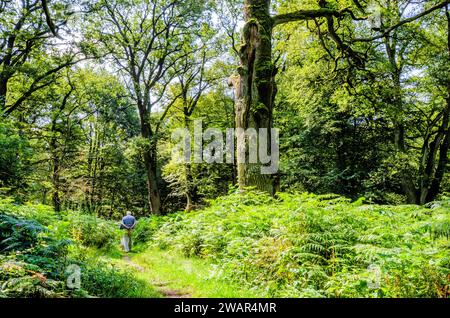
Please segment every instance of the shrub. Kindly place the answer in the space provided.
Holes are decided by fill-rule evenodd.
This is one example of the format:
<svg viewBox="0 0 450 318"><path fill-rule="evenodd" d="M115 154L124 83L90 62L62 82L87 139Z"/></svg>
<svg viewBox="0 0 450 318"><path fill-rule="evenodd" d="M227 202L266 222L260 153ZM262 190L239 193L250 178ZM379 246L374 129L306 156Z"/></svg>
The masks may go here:
<svg viewBox="0 0 450 318"><path fill-rule="evenodd" d="M65 293L64 284L60 281L65 264L65 255L67 255L67 246L71 243L67 240L58 240L51 237L51 233L45 226L34 220L30 220L14 217L10 215L0 214L0 248L4 256L0 257L0 294L5 297L62 297Z"/></svg>
<svg viewBox="0 0 450 318"><path fill-rule="evenodd" d="M276 200L264 194L251 191L241 195L234 194L211 201L209 207L201 211L179 214L166 219L153 234L152 245L179 251L189 257L209 258L217 262L223 277L251 287L258 286L266 289L269 296L312 297L448 297L450 288L450 257L448 252L450 215L447 202L437 202L427 207L408 205L393 206L373 205L364 205L362 200L354 202L336 195L291 194L279 193Z"/></svg>
<svg viewBox="0 0 450 318"><path fill-rule="evenodd" d="M17 218L4 214L0 214L0 251L4 252L16 250L23 250L35 246L39 239L39 235L47 230L45 227L36 221L32 220L25 220Z"/></svg>
<svg viewBox="0 0 450 318"><path fill-rule="evenodd" d="M72 212L67 215L68 224L63 225L68 233L69 237L78 242L86 246L108 249L119 242L120 232L117 225L112 222L100 219L93 215L81 213Z"/></svg>
<svg viewBox="0 0 450 318"><path fill-rule="evenodd" d="M73 216L68 219L71 221L60 221L48 227L36 221L4 214L0 214L0 247L2 251L0 255L0 297L31 297L35 298L76 297L87 297L91 295L98 297L142 297L155 296L155 292L145 282L138 280L132 272L119 269L104 261L99 261L93 256L86 252L86 247L73 244L82 242L99 247L104 247L111 243L114 231L112 223L94 219L89 216ZM66 287L67 274L65 270L68 264L78 264L82 270L82 288L78 290L71 290ZM67 229L81 229L82 236L80 240L75 242L64 238L64 233L69 233ZM53 229L59 229L57 236ZM93 227L95 221L98 227Z"/></svg>
<svg viewBox="0 0 450 318"><path fill-rule="evenodd" d="M34 220L39 223L46 226L53 223L59 218L54 211L52 207L46 205L38 204L33 204L29 203L22 205L13 204L13 198L6 198L4 199L0 199L0 214L7 214L12 215L26 219Z"/></svg>
<svg viewBox="0 0 450 318"><path fill-rule="evenodd" d="M156 217L153 216L149 217L145 217L139 219L133 232L133 239L134 243L144 243L149 242L153 238L153 234L159 229L160 225L164 222L165 218L161 217Z"/></svg>
<svg viewBox="0 0 450 318"><path fill-rule="evenodd" d="M82 267L81 274L82 288L92 295L109 298L128 297L136 298L145 297L151 297L156 293L151 289L147 283L141 280L137 279L135 275L132 271L120 269L109 263L104 261L100 261L92 263L88 263Z"/></svg>

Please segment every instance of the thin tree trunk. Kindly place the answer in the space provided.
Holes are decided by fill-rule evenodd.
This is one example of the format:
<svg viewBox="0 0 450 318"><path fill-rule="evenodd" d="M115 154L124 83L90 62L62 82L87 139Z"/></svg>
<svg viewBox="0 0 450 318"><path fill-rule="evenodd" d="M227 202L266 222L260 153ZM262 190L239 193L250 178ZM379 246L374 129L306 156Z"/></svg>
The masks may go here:
<svg viewBox="0 0 450 318"><path fill-rule="evenodd" d="M91 187L89 199L88 204L89 202L89 212L95 212L96 210L96 202L95 198L96 194L97 178L97 174L99 162L100 137L100 133L96 127L94 147L93 157L94 156L93 164L93 168L91 182Z"/></svg>
<svg viewBox="0 0 450 318"><path fill-rule="evenodd" d="M435 200L440 191L441 183L445 174L448 161L448 154L450 147L450 89L450 72L447 68L448 75L447 80L447 87L446 108L444 111L441 128L442 132L444 135L442 143L439 150L439 159L434 177L431 182L425 201L428 202ZM450 61L450 13L447 5L445 14L447 19L447 43L448 57Z"/></svg>
<svg viewBox="0 0 450 318"><path fill-rule="evenodd" d="M188 162L184 164L186 179L186 204L185 211L188 212L192 211L195 207L196 187L195 187L192 173L191 168L191 164ZM184 110L184 124L186 129L189 129L189 115L190 117L189 111L185 105Z"/></svg>
<svg viewBox="0 0 450 318"><path fill-rule="evenodd" d="M400 79L402 70L397 61L397 41L395 38L385 37L384 42L391 71L391 75L394 86L394 91L392 103L396 109L397 115L393 118L394 128L394 144L398 152L405 154L407 151L405 143L405 126L403 122L403 103L401 83ZM403 192L406 196L407 203L411 204L415 204L419 201L416 187L412 175L405 169L400 172L400 181ZM398 8L398 4L394 7Z"/></svg>
<svg viewBox="0 0 450 318"><path fill-rule="evenodd" d="M0 110L2 113L5 109L6 111L6 101L7 89L8 79L4 79L0 73ZM0 114L0 115L4 115L2 114Z"/></svg>
<svg viewBox="0 0 450 318"><path fill-rule="evenodd" d="M59 157L57 152L56 121L56 117L55 115L52 121L51 132L52 136L50 142L50 152L52 156L52 181L54 189L52 195L52 201L55 212L59 213L61 210L61 203L59 193L60 189L59 188L59 183L60 162Z"/></svg>
<svg viewBox="0 0 450 318"><path fill-rule="evenodd" d="M52 197L53 204L55 212L59 213L61 210L61 202L59 194L60 189L59 188L59 161L56 157L53 161L53 174L52 178L54 186L54 189Z"/></svg>
<svg viewBox="0 0 450 318"><path fill-rule="evenodd" d="M436 170L435 176L432 181L426 197L426 202L430 202L435 200L440 191L441 183L443 179L445 173L448 160L448 154L450 147L450 125L446 131L444 140L440 148L439 155L439 161ZM450 96L447 100L447 109L450 110ZM450 88L449 90L449 97L450 95Z"/></svg>
<svg viewBox="0 0 450 318"><path fill-rule="evenodd" d="M148 183L148 197L149 205L153 214L157 215L161 214L161 201L158 186L157 172L156 157L156 153L150 150L144 155L147 169Z"/></svg>
<svg viewBox="0 0 450 318"><path fill-rule="evenodd" d="M440 189L440 184L444 175L448 158L448 152L450 145L450 131L449 126L450 104L449 102L450 98L447 98L447 104L444 113L441 126L440 131L430 146L427 165L423 174L421 182L420 195L420 199L419 204L424 204L434 200L438 194ZM439 153L439 159L436 165L436 160Z"/></svg>

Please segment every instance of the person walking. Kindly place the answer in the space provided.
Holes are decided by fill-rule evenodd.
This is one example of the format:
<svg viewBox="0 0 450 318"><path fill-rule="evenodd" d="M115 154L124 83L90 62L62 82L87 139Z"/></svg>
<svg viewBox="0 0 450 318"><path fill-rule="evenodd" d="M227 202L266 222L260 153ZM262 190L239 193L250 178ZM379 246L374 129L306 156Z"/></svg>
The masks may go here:
<svg viewBox="0 0 450 318"><path fill-rule="evenodd" d="M125 252L127 252L127 253L131 251L132 243L131 237L132 231L137 223L135 218L130 211L127 211L125 217L123 217L120 227L120 229L125 229L125 232L121 240L121 244Z"/></svg>

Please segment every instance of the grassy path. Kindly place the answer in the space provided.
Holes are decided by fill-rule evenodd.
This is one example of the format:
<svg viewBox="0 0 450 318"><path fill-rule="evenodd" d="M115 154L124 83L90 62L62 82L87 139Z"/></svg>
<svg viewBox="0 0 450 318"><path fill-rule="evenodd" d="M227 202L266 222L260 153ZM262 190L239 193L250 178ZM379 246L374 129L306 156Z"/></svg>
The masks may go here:
<svg viewBox="0 0 450 318"><path fill-rule="evenodd" d="M171 289L167 287L167 283L163 282L150 281L149 282L162 297L167 298L186 298L191 297L191 295L182 291L176 290ZM129 266L136 270L141 274L138 275L146 281L148 281L147 272L146 274L147 269L134 262L128 255L123 255L123 259L127 264Z"/></svg>
<svg viewBox="0 0 450 318"><path fill-rule="evenodd" d="M213 263L200 259L186 258L173 252L163 251L156 249L151 249L137 254L132 253L123 257L121 261L129 267L131 266L136 272L138 278L146 281L154 287L161 295L161 297L170 298L203 297L209 298L214 297L220 298L241 297L251 298L256 297L263 297L262 292L249 290L223 279L216 278L215 272L217 269Z"/></svg>

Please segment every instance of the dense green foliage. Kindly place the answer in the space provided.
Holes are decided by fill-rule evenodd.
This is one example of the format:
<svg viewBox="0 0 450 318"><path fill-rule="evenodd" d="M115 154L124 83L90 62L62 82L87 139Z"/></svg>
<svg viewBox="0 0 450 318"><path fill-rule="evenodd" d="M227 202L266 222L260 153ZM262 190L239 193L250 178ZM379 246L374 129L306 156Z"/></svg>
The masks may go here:
<svg viewBox="0 0 450 318"><path fill-rule="evenodd" d="M89 215L69 214L61 219L55 215L51 207L39 205L18 206L5 202L0 202L0 297L131 297L151 297L157 295L146 282L137 279L131 271L119 268L109 261L100 259L97 250L88 249L89 245L101 248L105 251L113 251L118 241L117 224L97 219ZM69 288L66 282L71 273L67 270L71 264L79 266L81 275L80 280L81 288Z"/></svg>
<svg viewBox="0 0 450 318"><path fill-rule="evenodd" d="M195 120L203 119L203 130L214 127L222 131L236 126L233 89L226 86L236 72L243 1L183 1L176 5L165 1L125 0L83 2L59 0L51 3L50 11L60 37L69 40L64 51L54 43L39 1L24 2L15 6L10 1L1 6L0 25L2 52L0 56L0 102L2 115L0 122L0 191L20 203L29 201L53 205L56 211L68 209L90 211L107 218L115 218L132 207L136 214L147 215L154 208L163 213L184 208L188 210L200 207L208 200L227 193L229 186L237 183L237 164L199 163L180 165L172 154L175 144L170 134L179 127L193 133ZM347 8L366 21L356 20L346 15L332 21L342 45L337 44L326 17L280 24L273 31L273 58L276 71L277 94L274 101L273 126L280 129L280 158L279 185L283 191L306 191L320 194L335 193L354 199L364 195L370 202L385 204L417 203L424 204L448 195L450 182L447 172L450 143L448 66L450 55L448 11L439 1L373 1L373 5L362 8L349 1L322 1L272 1L272 11L281 14L298 10L314 10L323 5L334 10ZM393 28L388 34L379 33L377 24ZM434 7L438 8L416 19L417 13ZM397 28L398 23L408 18L413 19ZM76 6L84 13L71 13Z"/></svg>
<svg viewBox="0 0 450 318"><path fill-rule="evenodd" d="M156 278L157 274L130 269L134 256L146 266L174 269L171 259L177 264L198 264L200 274L210 273L221 281L206 284L208 291L197 295L233 295L234 286L242 287L236 295L316 297L450 297L450 200L450 1L433 0L0 0L0 297L133 297L158 296L147 277ZM128 210L139 220L132 237L137 255L121 257L119 222ZM278 129L280 139L264 150L265 141L278 135L274 132L257 138L228 138L241 128ZM81 267L82 289L70 289L66 283L70 264ZM271 174L260 173L265 155L274 155L279 144L279 168ZM190 272L181 281L192 278L199 287L203 283ZM246 141L262 147L253 155ZM175 152L190 141L191 151ZM161 255L171 255L164 263L154 261ZM166 277L179 278L180 273L165 273ZM227 143L222 155L221 136ZM237 162L243 153L247 162Z"/></svg>
<svg viewBox="0 0 450 318"><path fill-rule="evenodd" d="M141 218L133 234L136 250L142 252L144 262L153 248L174 252L189 258L206 260L212 264L210 270L204 270L210 279L240 286L240 290L254 291L256 295L275 297L449 297L450 254L448 250L450 235L449 200L436 201L424 207L409 205L396 206L364 204L364 197L354 202L336 195L291 194L281 193L275 199L261 192L249 191L245 194L234 193L212 200L207 208L189 213L180 212L165 216ZM17 206L4 199L0 205L1 295L5 297L84 297L88 296L113 297L145 297L157 295L149 284L136 276L131 269L123 269L108 257L99 258L99 254L115 255L119 238L117 223L103 220L88 214L65 212L63 216L56 215L50 207L42 205ZM80 265L82 289L71 289L66 286L67 266L72 264Z"/></svg>
<svg viewBox="0 0 450 318"><path fill-rule="evenodd" d="M363 198L351 204L348 199L335 195L292 194L280 193L279 198L274 199L262 193L251 192L244 195L234 194L214 200L207 209L186 214L176 214L157 220L153 218L142 221L139 237L145 232L150 245L165 249L175 250L189 257L209 258L216 263L215 277L225 278L246 285L250 289L256 286L266 291L268 296L287 297L449 297L450 254L448 250L450 234L449 201L434 202L431 206L421 208L410 205L392 206L363 204Z"/></svg>

